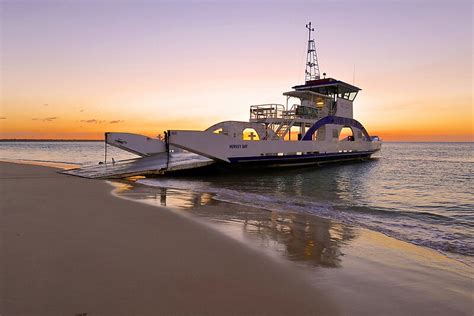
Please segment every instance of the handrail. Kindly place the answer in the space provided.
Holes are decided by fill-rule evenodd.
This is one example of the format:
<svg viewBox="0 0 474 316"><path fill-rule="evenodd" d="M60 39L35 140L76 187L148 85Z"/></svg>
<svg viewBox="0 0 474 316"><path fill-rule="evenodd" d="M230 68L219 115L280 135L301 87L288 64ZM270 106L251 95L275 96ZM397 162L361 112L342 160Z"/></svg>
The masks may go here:
<svg viewBox="0 0 474 316"><path fill-rule="evenodd" d="M260 105L251 105L250 108L250 119L257 119L257 120L261 119L272 118L282 118L285 107L281 104L262 104Z"/></svg>
<svg viewBox="0 0 474 316"><path fill-rule="evenodd" d="M280 104L263 104L259 105L250 105L250 120L262 120L271 118L276 119L280 119L291 120L297 118L305 118L316 119L321 117L320 109L316 108L315 109L314 113L299 113L299 109L304 109L309 107L296 104L293 104L289 110L286 110L284 105Z"/></svg>

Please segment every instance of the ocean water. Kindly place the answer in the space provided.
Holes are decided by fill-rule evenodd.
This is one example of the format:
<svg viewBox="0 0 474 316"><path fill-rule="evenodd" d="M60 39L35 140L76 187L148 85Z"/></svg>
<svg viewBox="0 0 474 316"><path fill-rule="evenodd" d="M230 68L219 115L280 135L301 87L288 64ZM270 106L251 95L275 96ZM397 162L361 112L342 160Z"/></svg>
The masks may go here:
<svg viewBox="0 0 474 316"><path fill-rule="evenodd" d="M88 165L97 164L105 159L105 147L103 142L0 142L0 159L17 159L32 160L40 162L59 162L67 164ZM108 145L107 148L107 155L109 162L112 157L117 160L136 158L137 156Z"/></svg>
<svg viewBox="0 0 474 316"><path fill-rule="evenodd" d="M262 171L236 174L222 174L206 176L149 178L138 180L138 184L147 186L151 190L156 190L157 195L165 189L181 192L205 193L210 199L279 212L322 217L334 221L368 228L405 241L437 250L458 258L467 258L467 262L474 262L474 196L472 192L474 185L474 143L384 143L382 151L369 161L349 164ZM83 164L94 164L104 159L104 143L64 142L40 142L20 143L0 143L0 159L22 159ZM130 158L134 156L109 147L108 156L117 160Z"/></svg>

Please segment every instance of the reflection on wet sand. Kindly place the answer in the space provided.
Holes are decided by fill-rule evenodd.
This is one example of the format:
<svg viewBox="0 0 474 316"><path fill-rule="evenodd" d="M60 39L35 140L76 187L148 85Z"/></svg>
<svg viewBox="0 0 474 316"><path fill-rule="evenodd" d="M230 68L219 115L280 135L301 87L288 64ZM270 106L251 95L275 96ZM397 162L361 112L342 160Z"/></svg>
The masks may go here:
<svg viewBox="0 0 474 316"><path fill-rule="evenodd" d="M278 211L272 211L236 204L218 201L212 198L213 194L146 186L121 182L115 184L117 188L115 193L120 196L153 205L170 207L181 212L185 211L210 222L223 232L253 246L294 261L301 262L311 266L340 267L342 254L341 247L357 236L357 231L350 226L311 215Z"/></svg>

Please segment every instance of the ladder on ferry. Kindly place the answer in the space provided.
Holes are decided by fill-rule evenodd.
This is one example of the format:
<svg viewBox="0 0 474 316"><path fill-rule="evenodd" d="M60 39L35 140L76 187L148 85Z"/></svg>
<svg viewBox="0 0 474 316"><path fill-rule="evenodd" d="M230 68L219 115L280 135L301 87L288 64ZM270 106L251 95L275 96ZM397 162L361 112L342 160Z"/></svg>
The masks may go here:
<svg viewBox="0 0 474 316"><path fill-rule="evenodd" d="M284 138L290 130L293 125L295 120L294 119L292 120L286 120L281 122L281 123L275 131L275 138L273 139L284 139Z"/></svg>

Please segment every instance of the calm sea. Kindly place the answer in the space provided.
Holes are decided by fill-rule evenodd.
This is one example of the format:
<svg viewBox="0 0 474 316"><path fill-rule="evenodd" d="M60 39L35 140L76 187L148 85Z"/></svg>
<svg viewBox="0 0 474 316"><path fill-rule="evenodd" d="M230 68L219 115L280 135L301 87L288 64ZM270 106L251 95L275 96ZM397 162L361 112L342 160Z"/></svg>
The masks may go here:
<svg viewBox="0 0 474 316"><path fill-rule="evenodd" d="M191 191L211 194L213 199L270 210L320 216L334 220L365 227L414 244L421 245L454 255L469 256L471 260L474 255L474 175L474 143L384 143L382 151L369 161L351 164L267 171L267 172L171 178L159 178L139 180L141 184L152 187ZM72 142L0 142L0 158L84 164L96 164L104 158L104 143ZM134 156L109 147L108 155L116 160L130 158Z"/></svg>

